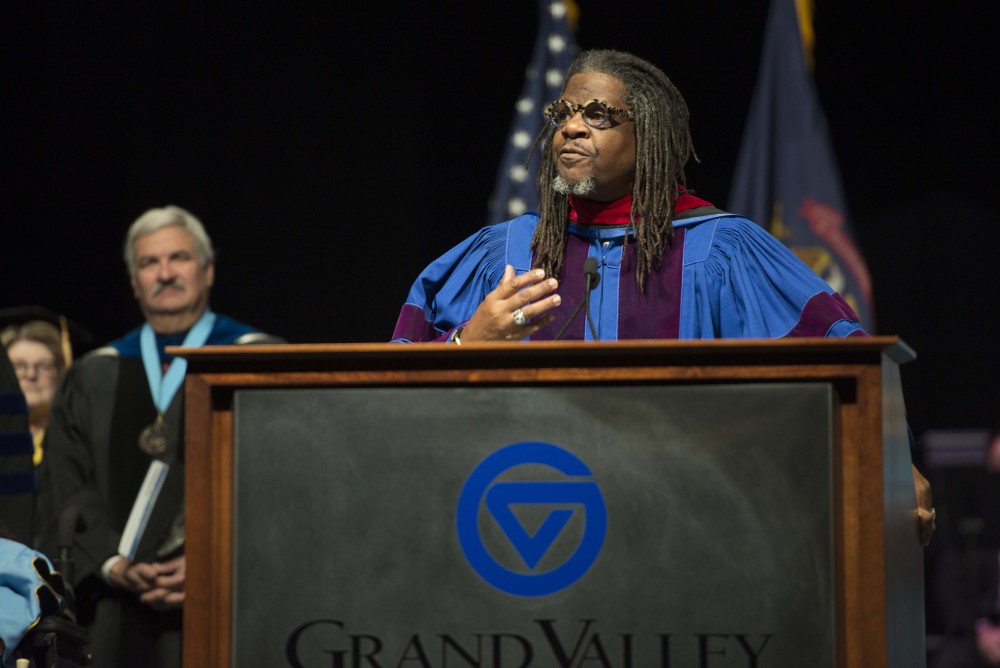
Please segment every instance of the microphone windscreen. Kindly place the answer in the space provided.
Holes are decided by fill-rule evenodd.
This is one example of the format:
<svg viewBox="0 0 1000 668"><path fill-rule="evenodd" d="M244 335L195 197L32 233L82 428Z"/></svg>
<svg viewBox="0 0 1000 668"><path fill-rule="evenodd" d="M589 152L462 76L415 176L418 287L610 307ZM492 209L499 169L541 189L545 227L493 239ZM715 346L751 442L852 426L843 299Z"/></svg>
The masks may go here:
<svg viewBox="0 0 1000 668"><path fill-rule="evenodd" d="M599 284L600 276L597 270L598 263L596 258L592 257L588 257L584 263L584 276L588 278L588 284L590 289L592 290Z"/></svg>

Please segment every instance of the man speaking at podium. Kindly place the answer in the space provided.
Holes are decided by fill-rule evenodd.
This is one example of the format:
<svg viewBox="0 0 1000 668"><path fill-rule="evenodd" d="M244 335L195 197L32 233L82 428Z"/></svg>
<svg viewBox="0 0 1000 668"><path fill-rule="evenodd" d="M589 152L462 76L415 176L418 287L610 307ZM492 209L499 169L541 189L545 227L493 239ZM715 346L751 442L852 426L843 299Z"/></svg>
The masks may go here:
<svg viewBox="0 0 1000 668"><path fill-rule="evenodd" d="M68 509L78 509L82 520L72 541L79 620L89 625L94 666L180 666L180 636L185 574L184 540L183 408L185 360L165 354L165 347L271 342L278 340L208 308L215 270L213 246L200 221L182 208L171 206L146 211L129 229L124 248L132 289L146 323L100 350L95 350L73 365L56 395L45 439L46 456L42 464L40 510L47 520L40 545L49 556L55 556L62 541L57 538L59 518ZM165 462L167 471L143 532L139 532L134 548L123 548L122 534L144 482L153 462Z"/></svg>
<svg viewBox="0 0 1000 668"><path fill-rule="evenodd" d="M610 50L582 51L568 71L561 98L543 110L549 124L537 138L541 161L538 176L541 199L539 210L480 230L430 264L414 283L398 318L393 342L462 342L573 339L577 340L832 337L866 335L853 309L804 263L764 229L744 217L719 210L686 188L685 165L695 154L689 128L689 113L683 97L660 68L631 54ZM928 485L915 468L922 540L926 543L934 527Z"/></svg>
<svg viewBox="0 0 1000 668"><path fill-rule="evenodd" d="M403 341L450 340L456 342L540 339L771 338L787 336L846 336L864 333L853 310L830 287L775 238L753 222L718 209L685 188L685 163L695 156L684 98L661 70L640 58L617 51L587 51L578 56L569 70L561 98L543 110L549 124L540 136L540 210L479 231L430 265L416 281L399 318L394 338ZM572 315L571 302L578 301L589 292L593 331L581 317L558 335ZM585 290L585 261L596 261L598 278L594 292Z"/></svg>

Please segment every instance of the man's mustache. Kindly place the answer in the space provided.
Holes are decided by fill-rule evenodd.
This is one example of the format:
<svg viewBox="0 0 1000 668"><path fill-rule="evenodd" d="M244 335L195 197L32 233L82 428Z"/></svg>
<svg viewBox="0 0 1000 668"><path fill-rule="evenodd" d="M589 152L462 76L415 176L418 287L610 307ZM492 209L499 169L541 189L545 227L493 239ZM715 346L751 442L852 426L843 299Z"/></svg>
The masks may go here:
<svg viewBox="0 0 1000 668"><path fill-rule="evenodd" d="M155 297L166 288L170 287L174 287L181 290L185 290L186 286L183 281L177 278L166 281L159 281L153 290L151 296Z"/></svg>

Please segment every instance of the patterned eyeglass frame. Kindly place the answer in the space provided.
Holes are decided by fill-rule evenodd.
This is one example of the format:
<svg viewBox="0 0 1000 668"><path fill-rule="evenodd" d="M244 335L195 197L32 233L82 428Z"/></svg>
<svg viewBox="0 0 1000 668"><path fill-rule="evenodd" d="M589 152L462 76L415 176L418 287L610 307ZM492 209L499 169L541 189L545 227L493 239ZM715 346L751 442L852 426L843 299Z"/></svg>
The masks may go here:
<svg viewBox="0 0 1000 668"><path fill-rule="evenodd" d="M581 115L584 123L590 127L596 129L602 128L609 123L613 115L618 115L628 118L632 118L631 111L616 107L610 106L602 100L595 98L580 104L576 104L564 99L560 99L553 102L544 109L543 113L549 121L555 128L560 129L564 127L566 123L558 124L555 119L554 112L556 105L563 104L567 106L571 113L566 122L575 115L595 103L601 107L604 111L604 119L601 123L596 125L588 121L586 114Z"/></svg>

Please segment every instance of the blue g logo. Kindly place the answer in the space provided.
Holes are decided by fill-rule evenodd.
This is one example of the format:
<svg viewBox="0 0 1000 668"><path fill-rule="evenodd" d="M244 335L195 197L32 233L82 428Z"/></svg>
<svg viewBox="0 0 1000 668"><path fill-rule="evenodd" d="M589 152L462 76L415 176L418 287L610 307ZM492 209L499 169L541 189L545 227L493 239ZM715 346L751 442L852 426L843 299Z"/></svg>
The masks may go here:
<svg viewBox="0 0 1000 668"><path fill-rule="evenodd" d="M477 466L467 479L460 494L456 514L458 538L466 559L475 571L491 585L505 592L520 596L542 596L562 590L582 577L595 561L603 544L607 525L606 509L598 486L590 479L592 474L585 464L568 451L547 443L537 442L522 442L509 445L493 453ZM520 572L499 563L486 548L479 522L480 505L483 500L493 518L521 559L525 568ZM536 572L536 568L574 515L581 512L583 516L584 529L576 549L556 567ZM565 477L557 481L495 481L506 472L521 465L543 465L560 473ZM530 534L513 510L513 506L532 506L545 512L544 519Z"/></svg>

